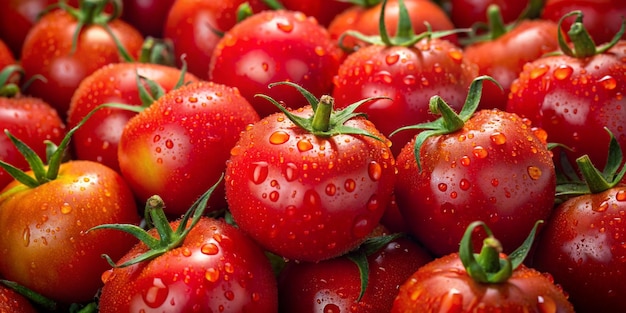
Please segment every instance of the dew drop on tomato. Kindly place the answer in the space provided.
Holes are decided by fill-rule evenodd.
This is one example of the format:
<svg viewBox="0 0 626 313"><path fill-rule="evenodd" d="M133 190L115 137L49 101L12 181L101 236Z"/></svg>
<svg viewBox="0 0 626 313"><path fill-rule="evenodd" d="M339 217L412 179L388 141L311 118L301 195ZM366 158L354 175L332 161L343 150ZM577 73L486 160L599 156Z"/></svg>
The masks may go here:
<svg viewBox="0 0 626 313"><path fill-rule="evenodd" d="M537 180L542 177L542 173L541 169L535 166L530 166L527 168L527 172L528 172L530 178L534 180Z"/></svg>
<svg viewBox="0 0 626 313"><path fill-rule="evenodd" d="M463 308L463 295L457 289L453 288L441 298L439 313L440 312L461 312Z"/></svg>
<svg viewBox="0 0 626 313"><path fill-rule="evenodd" d="M613 77L609 75L607 75L598 80L598 81L602 87L606 90L613 90L617 88L617 80Z"/></svg>
<svg viewBox="0 0 626 313"><path fill-rule="evenodd" d="M458 50L449 50L447 54L452 60L459 64L462 62L463 56L462 52Z"/></svg>
<svg viewBox="0 0 626 313"><path fill-rule="evenodd" d="M267 162L255 162L250 170L250 179L253 183L257 184L261 184L262 183L267 179L269 171Z"/></svg>
<svg viewBox="0 0 626 313"><path fill-rule="evenodd" d="M609 204L608 201L602 201L599 206L593 208L591 209L597 212L605 212L609 208Z"/></svg>
<svg viewBox="0 0 626 313"><path fill-rule="evenodd" d="M348 192L353 192L356 188L356 182L352 179L347 179L344 183L344 189Z"/></svg>
<svg viewBox="0 0 626 313"><path fill-rule="evenodd" d="M624 190L619 190L616 194L616 200L619 201L626 201L626 191Z"/></svg>
<svg viewBox="0 0 626 313"><path fill-rule="evenodd" d="M101 274L101 280L103 284L106 284L111 278L113 274L113 268L112 268L105 271Z"/></svg>
<svg viewBox="0 0 626 313"><path fill-rule="evenodd" d="M567 79L571 76L573 72L573 68L568 65L564 64L557 67L554 71L553 76L558 80L563 80Z"/></svg>
<svg viewBox="0 0 626 313"><path fill-rule="evenodd" d="M330 196L334 196L336 192L336 186L334 184L330 183L326 186L325 191L326 195Z"/></svg>
<svg viewBox="0 0 626 313"><path fill-rule="evenodd" d="M532 79L536 79L541 77L549 70L549 66L542 64L535 68L530 71L530 78Z"/></svg>
<svg viewBox="0 0 626 313"><path fill-rule="evenodd" d="M438 190L441 190L439 191L443 192L447 191L447 186L448 188L447 184L443 183L439 183L437 186Z"/></svg>
<svg viewBox="0 0 626 313"><path fill-rule="evenodd" d="M487 149L486 149L481 146L477 146L473 148L472 152L474 156L480 159L483 159L487 157L488 156L488 152Z"/></svg>
<svg viewBox="0 0 626 313"><path fill-rule="evenodd" d="M506 135L502 133L498 132L496 132L490 135L490 139L494 144L498 145L502 145L506 143Z"/></svg>
<svg viewBox="0 0 626 313"><path fill-rule="evenodd" d="M273 202L279 201L278 200L280 195L279 194L277 191L274 191L270 192L269 196L269 200Z"/></svg>
<svg viewBox="0 0 626 313"><path fill-rule="evenodd" d="M385 61L387 65L393 65L397 63L400 57L399 54L394 53L394 54L387 55L385 58Z"/></svg>
<svg viewBox="0 0 626 313"><path fill-rule="evenodd" d="M205 279L210 282L214 283L215 282L219 279L220 275L220 273L219 269L214 268L210 268L205 271Z"/></svg>
<svg viewBox="0 0 626 313"><path fill-rule="evenodd" d="M169 140L166 140L165 144L166 148L171 149L174 147L174 144L172 140L168 139Z"/></svg>
<svg viewBox="0 0 626 313"><path fill-rule="evenodd" d="M360 216L355 219L355 220L352 227L352 233L354 237L358 238L362 238L366 236L370 233L371 230L370 223L369 219L366 217Z"/></svg>
<svg viewBox="0 0 626 313"><path fill-rule="evenodd" d="M270 143L273 144L277 145L282 144L288 141L290 137L289 134L283 131L276 131L272 133L269 138Z"/></svg>
<svg viewBox="0 0 626 313"><path fill-rule="evenodd" d="M218 246L212 243L208 243L203 245L202 245L200 250L201 252L202 253L206 255L216 255L219 251L219 250Z"/></svg>
<svg viewBox="0 0 626 313"><path fill-rule="evenodd" d="M471 163L471 161L469 157L467 156L463 156L462 158L461 156L460 163L464 166L469 166Z"/></svg>
<svg viewBox="0 0 626 313"><path fill-rule="evenodd" d="M167 298L169 294L169 288L163 282L160 278L154 278L152 286L146 290L142 292L142 298L144 302L148 307L153 308L157 308L163 305Z"/></svg>
<svg viewBox="0 0 626 313"><path fill-rule="evenodd" d="M289 33L293 31L294 27L294 25L289 21L281 21L276 23L277 28L286 33Z"/></svg>
<svg viewBox="0 0 626 313"><path fill-rule="evenodd" d="M402 80L405 85L410 86L414 85L415 84L417 80L415 76L413 75L406 75Z"/></svg>
<svg viewBox="0 0 626 313"><path fill-rule="evenodd" d="M323 313L341 313L341 309L335 304L333 303L329 303L324 306Z"/></svg>
<svg viewBox="0 0 626 313"><path fill-rule="evenodd" d="M72 206L66 202L61 205L61 209L60 209L62 214L68 214L72 212Z"/></svg>
<svg viewBox="0 0 626 313"><path fill-rule="evenodd" d="M460 182L459 186L462 190L466 191L467 190L471 187L471 183L466 179L462 179Z"/></svg>
<svg viewBox="0 0 626 313"><path fill-rule="evenodd" d="M537 306L538 312L543 313L554 313L557 311L557 307L555 301L551 298L547 296L538 296L537 302Z"/></svg>
<svg viewBox="0 0 626 313"><path fill-rule="evenodd" d="M309 150L313 149L313 145L310 141L305 139L302 139L298 141L296 145L298 149L298 151L303 152L309 151Z"/></svg>
<svg viewBox="0 0 626 313"><path fill-rule="evenodd" d="M373 212L377 211L380 206L377 195L375 194L371 196L367 203L367 207L366 205L368 211Z"/></svg>
<svg viewBox="0 0 626 313"><path fill-rule="evenodd" d="M369 176L373 181L377 181L381 178L382 174L382 169L381 165L378 162L374 161L369 162L368 171Z"/></svg>

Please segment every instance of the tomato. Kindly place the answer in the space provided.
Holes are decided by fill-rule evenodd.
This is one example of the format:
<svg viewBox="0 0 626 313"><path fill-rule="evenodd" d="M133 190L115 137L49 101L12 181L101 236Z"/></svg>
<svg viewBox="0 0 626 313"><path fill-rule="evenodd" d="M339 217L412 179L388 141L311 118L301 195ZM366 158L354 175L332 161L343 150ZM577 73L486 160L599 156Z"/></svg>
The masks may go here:
<svg viewBox="0 0 626 313"><path fill-rule="evenodd" d="M283 0L281 1L286 9L302 12L308 16L315 17L318 22L324 26L328 26L335 16L353 6L353 3L347 1L335 0L302 1L298 0Z"/></svg>
<svg viewBox="0 0 626 313"><path fill-rule="evenodd" d="M502 21L507 24L516 21L531 2L530 0L515 1L497 0L449 0L450 12L450 18L456 28L466 28L471 27L480 22L487 22L487 12L490 5L497 5L502 13Z"/></svg>
<svg viewBox="0 0 626 313"><path fill-rule="evenodd" d="M279 275L279 291L280 307L282 312L389 312L397 292L397 288L414 272L421 266L433 260L424 249L406 237L400 237L375 248L366 256L367 268L367 283L364 294L360 297L362 279L359 267L350 254L336 258L315 263L303 262L299 263L289 262Z"/></svg>
<svg viewBox="0 0 626 313"><path fill-rule="evenodd" d="M439 95L450 100L451 106L457 110L461 108L469 85L477 75L477 67L465 58L461 49L449 41L435 37L435 33L414 34L408 21L401 18L398 26L403 35L390 38L387 34L382 34L379 42L372 40L373 44L362 48L348 56L339 69L334 81L335 86L333 93L338 109L364 98L378 96L384 96L389 98L369 102L359 108L359 111L364 112L382 133L388 136L398 128L431 120L433 116L428 109L428 100L435 95ZM407 131L390 137L394 155L398 154L404 146L415 134ZM383 14L387 11L393 2L385 3ZM400 4L398 10L408 10Z"/></svg>
<svg viewBox="0 0 626 313"><path fill-rule="evenodd" d="M388 140L367 120L354 114L354 107L332 113L332 98L326 96L319 100L309 93L310 104L290 112L286 110L267 116L246 130L232 150L225 175L226 195L230 211L238 226L266 249L288 259L308 261L317 261L338 256L358 246L378 224L392 193L395 176L395 161L388 147Z"/></svg>
<svg viewBox="0 0 626 313"><path fill-rule="evenodd" d="M56 178L32 188L25 185L16 180L5 187L0 193L0 275L9 280L14 281L52 299L66 304L83 302L91 300L102 285L100 274L108 268L107 262L100 257L104 252L120 258L135 242L133 238L125 234L107 230L99 233L85 233L92 227L105 223L133 223L138 224L140 220L131 190L119 174L105 166L91 161L73 161L61 164Z"/></svg>
<svg viewBox="0 0 626 313"><path fill-rule="evenodd" d="M13 54L9 48L5 43L4 41L0 40L0 70L4 69L6 66L16 64L16 62L15 58Z"/></svg>
<svg viewBox="0 0 626 313"><path fill-rule="evenodd" d="M103 15L95 15L91 10L97 11L99 6L87 5L82 1L84 11L60 10L55 10L43 16L32 28L25 40L21 54L21 63L26 74L25 79L29 79L35 75L42 75L46 80L35 80L27 91L30 95L41 98L54 107L62 118L66 116L73 93L83 79L102 66L111 63L121 62L128 59L121 55L115 41L102 25ZM143 38L139 32L128 24L118 19L107 21L107 26L127 53L127 57L136 58L142 46ZM73 38L76 31L79 34L73 47ZM89 15L97 21L85 20ZM78 28L79 22L85 23L82 28ZM100 7L107 2L100 1Z"/></svg>
<svg viewBox="0 0 626 313"><path fill-rule="evenodd" d="M206 200L207 192L190 209L189 214L182 219L170 222L163 218L163 201L157 196L151 197L146 204L155 227L146 232L142 230L135 234L141 233L142 242L136 245L118 261L114 268L101 275L104 283L99 299L99 313L118 312L278 312L277 282L269 260L259 246L237 228L219 220L202 217ZM114 229L118 225L102 225ZM94 232L102 231L94 228ZM209 191L214 190L215 184ZM189 219L193 213L193 220Z"/></svg>
<svg viewBox="0 0 626 313"><path fill-rule="evenodd" d="M332 39L338 41L343 33L349 30L357 31L367 35L376 35L380 34L378 24L372 21L378 21L383 5L382 1L377 4L372 6L355 6L346 10L339 14L333 19L328 27L328 30ZM453 30L454 26L446 12L442 8L432 1L428 0L403 0L408 12L415 33L422 33L428 30L425 24L427 21L433 31L446 30ZM387 29L390 34L396 34L399 17L399 1L395 0L391 0L386 4L385 23ZM349 50L365 44L348 36L342 41L342 45ZM444 38L456 44L457 40L457 35L451 35Z"/></svg>
<svg viewBox="0 0 626 313"><path fill-rule="evenodd" d="M545 55L558 49L557 33L558 29L557 23L545 20L531 20L525 19L504 33L488 39L470 44L464 48L466 58L477 65L479 69L479 74L492 76L501 86L486 83L480 107L486 109L491 108L506 109L511 84L522 72L524 64L531 62Z"/></svg>
<svg viewBox="0 0 626 313"><path fill-rule="evenodd" d="M37 313L37 311L31 303L23 296L17 292L6 286L0 284L0 312L23 313Z"/></svg>
<svg viewBox="0 0 626 313"><path fill-rule="evenodd" d="M89 113L98 106L105 103L121 103L139 106L143 104L140 95L137 75L154 82L165 92L172 90L177 84L183 75L181 71L175 68L163 65L144 63L125 62L106 65L89 75L80 83L71 100L67 117L68 127L74 127ZM118 156L118 144L125 125L136 113L120 109L104 108L93 114L73 135L72 144L74 155L79 159L96 161L118 171L119 171ZM183 83L200 80L192 74L185 73ZM144 83L144 88L150 88Z"/></svg>
<svg viewBox="0 0 626 313"><path fill-rule="evenodd" d="M177 0L123 0L123 9L121 17L122 20L126 21L133 26L146 37L149 36L157 38L163 38L163 26L164 24L170 9Z"/></svg>
<svg viewBox="0 0 626 313"><path fill-rule="evenodd" d="M233 147L246 126L257 121L259 117L250 104L233 88L211 82L194 82L169 92L157 100L149 107L129 120L124 128L119 141L118 158L121 172L139 199L143 201L156 194L160 195L168 204L166 211L170 216L177 216L184 213L187 209L225 170L225 162L230 157L229 150ZM226 204L222 185L211 198L210 205L213 210L224 209Z"/></svg>
<svg viewBox="0 0 626 313"><path fill-rule="evenodd" d="M476 226L485 223L475 222L469 225L458 252L452 253L437 259L421 267L401 286L392 308L391 313L412 312L474 312L478 311L511 313L532 312L544 312L573 313L574 309L561 288L554 283L549 275L525 266L522 262L527 252L517 252L529 249L535 234L531 234L525 244L509 256L499 253L502 247L488 230L489 236L485 241L480 254L475 254L471 248L471 235Z"/></svg>
<svg viewBox="0 0 626 313"><path fill-rule="evenodd" d="M541 14L541 18L558 22L564 15L576 10L580 10L585 17L583 23L585 27L593 39L597 44L602 44L610 41L620 29L620 25L619 21L626 17L626 2L621 1L603 0L547 0ZM563 22L563 31L567 31L573 23L570 19ZM626 39L626 35L622 35L622 39Z"/></svg>
<svg viewBox="0 0 626 313"><path fill-rule="evenodd" d="M267 88L268 84L280 81L289 81L300 85L318 97L332 92L332 80L343 58L343 53L330 38L325 28L309 17L300 12L280 10L260 12L240 22L225 34L212 54L208 77L213 81L238 88L243 96L250 102L261 117L277 112L278 108L263 99L254 96L259 93L279 98L283 101L287 107L294 108L301 102L301 95L296 91L285 86L277 86L271 89Z"/></svg>
<svg viewBox="0 0 626 313"><path fill-rule="evenodd" d="M607 50L596 48L586 40L581 32L570 33L570 37L575 36L573 51L562 39L560 43L562 54L540 58L525 65L519 76L512 84L506 110L530 119L534 125L545 129L551 142L557 143L570 147L565 151L570 163L574 164L577 157L588 154L595 165L602 169L606 161L609 138L603 128L608 127L615 136L622 147L626 147L626 130L623 126L626 122L625 100L623 96L626 91L626 85L619 82L626 80L626 41L620 40ZM582 16L578 15L577 29L580 30ZM554 156L558 156L561 149L557 149ZM555 158L556 164L560 162Z"/></svg>
<svg viewBox="0 0 626 313"><path fill-rule="evenodd" d="M556 175L551 153L547 147L545 133L540 129L533 128L528 122L515 114L498 110L475 110L482 81L478 79L471 84L468 101L458 116L441 99L435 98L430 104L443 116L421 132L403 148L397 158L398 171L395 193L398 206L411 228L411 233L430 251L437 256L446 255L456 250L464 228L474 220L483 220L489 223L490 227L501 234L499 238L505 248L519 245L537 220L548 218L555 200Z"/></svg>
<svg viewBox="0 0 626 313"><path fill-rule="evenodd" d="M180 60L183 55L189 66L189 71L200 78L207 79L210 59L214 49L221 37L221 33L226 32L237 23L237 9L243 2L248 2L253 12L259 12L269 8L260 0L222 0L218 1L212 0L176 0L169 11L163 29L163 37L172 41L179 66L181 65Z"/></svg>

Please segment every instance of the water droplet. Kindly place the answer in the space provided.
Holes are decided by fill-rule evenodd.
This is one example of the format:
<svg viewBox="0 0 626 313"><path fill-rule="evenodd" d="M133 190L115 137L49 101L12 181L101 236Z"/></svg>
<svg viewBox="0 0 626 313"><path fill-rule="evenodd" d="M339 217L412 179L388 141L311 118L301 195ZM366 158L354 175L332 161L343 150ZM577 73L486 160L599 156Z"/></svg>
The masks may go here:
<svg viewBox="0 0 626 313"><path fill-rule="evenodd" d="M233 274L234 272L234 267L231 262L226 262L224 265L224 269L226 273Z"/></svg>
<svg viewBox="0 0 626 313"><path fill-rule="evenodd" d="M183 247L182 252L181 250L181 254L185 257L188 257L192 255L191 249L190 251L187 247Z"/></svg>
<svg viewBox="0 0 626 313"><path fill-rule="evenodd" d="M497 187L499 184L499 180L497 178L493 178L491 181L491 185L494 187Z"/></svg>
<svg viewBox="0 0 626 313"><path fill-rule="evenodd" d="M298 174L297 166L293 163L288 163L285 165L284 172L284 176L286 179L286 180L290 182L295 180L297 178Z"/></svg>
<svg viewBox="0 0 626 313"><path fill-rule="evenodd" d="M269 138L270 143L275 144L275 145L282 144L288 141L290 137L289 134L283 131L276 131L272 133Z"/></svg>
<svg viewBox="0 0 626 313"><path fill-rule="evenodd" d="M599 212L606 212L609 207L609 202L607 201L602 201L598 207L593 209L594 211Z"/></svg>
<svg viewBox="0 0 626 313"><path fill-rule="evenodd" d="M506 138L505 134L498 132L496 132L490 135L490 137L491 141L495 144L497 145L501 145L506 143Z"/></svg>
<svg viewBox="0 0 626 313"><path fill-rule="evenodd" d="M382 174L382 169L381 165L378 162L374 161L369 162L368 171L369 176L373 181L377 181L381 178Z"/></svg>
<svg viewBox="0 0 626 313"><path fill-rule="evenodd" d="M539 179L542 175L542 172L540 168L533 166L529 166L527 169L528 174L531 179L535 180Z"/></svg>
<svg viewBox="0 0 626 313"><path fill-rule="evenodd" d="M377 211L380 206L377 195L372 195L368 201L367 206L368 211L373 212Z"/></svg>
<svg viewBox="0 0 626 313"><path fill-rule="evenodd" d="M304 195L304 204L311 207L317 207L320 205L321 201L319 194L314 190L307 190Z"/></svg>
<svg viewBox="0 0 626 313"><path fill-rule="evenodd" d="M334 184L330 183L326 186L325 191L325 193L329 196L334 196L336 192L336 186Z"/></svg>
<svg viewBox="0 0 626 313"><path fill-rule="evenodd" d="M27 227L25 227L23 231L22 236L24 247L28 247L30 243L30 229L27 225Z"/></svg>
<svg viewBox="0 0 626 313"><path fill-rule="evenodd" d="M455 199L458 197L458 193L455 191L454 191L450 193L450 198Z"/></svg>
<svg viewBox="0 0 626 313"><path fill-rule="evenodd" d="M568 65L564 64L562 65L561 65L555 69L553 74L556 79L560 80L564 80L570 77L573 72L573 68Z"/></svg>
<svg viewBox="0 0 626 313"><path fill-rule="evenodd" d="M404 84L410 86L415 84L417 80L415 76L413 75L406 75L402 80Z"/></svg>
<svg viewBox="0 0 626 313"><path fill-rule="evenodd" d="M290 205L286 207L285 211L287 215L288 216L292 217L295 216L296 211L296 207L292 205Z"/></svg>
<svg viewBox="0 0 626 313"><path fill-rule="evenodd" d="M487 149L486 149L481 146L477 146L473 148L472 152L474 156L480 159L483 159L487 157L488 156L488 152Z"/></svg>
<svg viewBox="0 0 626 313"><path fill-rule="evenodd" d="M393 82L393 78L391 74L387 71L379 71L375 76L376 79L388 84L390 84Z"/></svg>
<svg viewBox="0 0 626 313"><path fill-rule="evenodd" d="M195 103L199 100L197 99L199 98L192 96L188 98L188 101L191 103Z"/></svg>
<svg viewBox="0 0 626 313"><path fill-rule="evenodd" d="M617 80L613 77L609 75L607 75L598 80L598 81L604 89L609 90L614 90L617 86Z"/></svg>
<svg viewBox="0 0 626 313"><path fill-rule="evenodd" d="M172 140L168 139L169 140L166 140L165 144L166 148L171 149L174 147L174 144Z"/></svg>
<svg viewBox="0 0 626 313"><path fill-rule="evenodd" d="M61 205L61 209L60 209L62 214L67 214L71 213L72 209L71 205L65 202Z"/></svg>
<svg viewBox="0 0 626 313"><path fill-rule="evenodd" d="M216 255L219 251L219 250L218 246L212 243L208 243L201 246L201 253L208 255Z"/></svg>
<svg viewBox="0 0 626 313"><path fill-rule="evenodd" d="M270 191L269 197L270 201L274 202L278 201L279 197L279 193L276 191L272 191L271 193Z"/></svg>
<svg viewBox="0 0 626 313"><path fill-rule="evenodd" d="M326 53L326 52L324 48L320 46L316 46L314 49L315 54L321 57L325 55Z"/></svg>
<svg viewBox="0 0 626 313"><path fill-rule="evenodd" d="M205 271L205 279L210 282L215 282L219 279L220 275L220 271L218 269L212 268L210 268Z"/></svg>
<svg viewBox="0 0 626 313"><path fill-rule="evenodd" d="M253 167L250 172L251 176L250 177L251 181L255 183L256 184L260 184L265 181L268 175L269 170L268 168L268 164L265 162L255 162L254 164L253 162Z"/></svg>
<svg viewBox="0 0 626 313"><path fill-rule="evenodd" d="M163 282L160 278L153 278L153 285L149 288L142 292L142 297L145 303L151 308L157 308L161 306L165 302L167 298L169 293L169 289Z"/></svg>
<svg viewBox="0 0 626 313"><path fill-rule="evenodd" d="M392 65L398 62L400 55L395 53L391 54L390 54L385 57L385 61L387 64L388 65Z"/></svg>
<svg viewBox="0 0 626 313"><path fill-rule="evenodd" d="M356 182L352 179L347 179L344 183L344 187L347 192L353 192L356 188Z"/></svg>
<svg viewBox="0 0 626 313"><path fill-rule="evenodd" d="M364 70L365 74L369 76L370 75L372 74L374 67L374 66L373 62L369 61L366 61L364 65Z"/></svg>
<svg viewBox="0 0 626 313"><path fill-rule="evenodd" d="M155 142L155 143L159 141L160 141L161 137L160 135L155 135L153 138L153 142Z"/></svg>
<svg viewBox="0 0 626 313"><path fill-rule="evenodd" d="M554 313L557 311L557 307L555 301L551 298L547 296L538 296L537 301L537 307L540 313Z"/></svg>
<svg viewBox="0 0 626 313"><path fill-rule="evenodd" d="M544 64L542 64L537 67L533 68L530 72L530 78L532 79L536 79L542 76L549 70L549 66Z"/></svg>
<svg viewBox="0 0 626 313"><path fill-rule="evenodd" d="M281 21L276 23L277 28L284 32L289 33L293 31L294 27L294 25L289 21Z"/></svg>
<svg viewBox="0 0 626 313"><path fill-rule="evenodd" d="M101 280L103 284L106 284L112 276L113 274L113 268L112 268L105 271L101 274Z"/></svg>
<svg viewBox="0 0 626 313"><path fill-rule="evenodd" d="M305 152L310 150L313 149L313 145L312 144L309 140L305 139L304 139L297 141L297 147L300 152Z"/></svg>
<svg viewBox="0 0 626 313"><path fill-rule="evenodd" d="M619 190L616 194L616 200L619 201L626 201L626 190Z"/></svg>
<svg viewBox="0 0 626 313"><path fill-rule="evenodd" d="M448 55L451 59L457 63L461 63L461 62L463 58L463 53L459 50L450 50L449 52L448 50Z"/></svg>
<svg viewBox="0 0 626 313"><path fill-rule="evenodd" d="M471 183L466 179L462 179L460 182L459 186L462 190L466 191L467 190L471 187Z"/></svg>
<svg viewBox="0 0 626 313"><path fill-rule="evenodd" d="M463 308L463 294L455 288L451 288L451 290L441 298L439 312L461 312Z"/></svg>
<svg viewBox="0 0 626 313"><path fill-rule="evenodd" d="M333 303L329 303L324 306L323 313L340 313L341 311L341 310L337 305Z"/></svg>
<svg viewBox="0 0 626 313"><path fill-rule="evenodd" d="M260 296L257 292L253 292L251 295L251 297L253 301L254 302L258 302L260 300Z"/></svg>
<svg viewBox="0 0 626 313"><path fill-rule="evenodd" d="M439 183L438 186L437 186L440 191L443 192L447 191L447 186L448 188L447 184L443 183Z"/></svg>
<svg viewBox="0 0 626 313"><path fill-rule="evenodd" d="M471 162L471 159L467 156L463 156L462 158L461 156L460 163L465 166L469 166Z"/></svg>

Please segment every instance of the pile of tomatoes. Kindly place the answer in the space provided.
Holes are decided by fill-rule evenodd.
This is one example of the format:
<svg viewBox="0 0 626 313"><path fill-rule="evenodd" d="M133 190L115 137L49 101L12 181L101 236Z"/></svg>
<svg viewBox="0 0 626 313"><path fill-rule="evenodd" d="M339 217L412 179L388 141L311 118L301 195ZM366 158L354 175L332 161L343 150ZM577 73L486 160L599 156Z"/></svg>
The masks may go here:
<svg viewBox="0 0 626 313"><path fill-rule="evenodd" d="M14 312L626 312L626 224L626 181L623 154L626 150L626 2L603 0L440 0L364 0L360 1L244 0L12 0L0 2L0 174L0 311Z"/></svg>

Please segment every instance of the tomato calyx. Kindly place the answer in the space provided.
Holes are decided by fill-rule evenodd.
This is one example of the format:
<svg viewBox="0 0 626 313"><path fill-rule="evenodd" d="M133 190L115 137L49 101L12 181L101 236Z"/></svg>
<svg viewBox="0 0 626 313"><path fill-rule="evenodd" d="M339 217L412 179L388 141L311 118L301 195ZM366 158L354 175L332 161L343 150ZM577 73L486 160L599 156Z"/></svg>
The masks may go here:
<svg viewBox="0 0 626 313"><path fill-rule="evenodd" d="M138 62L145 63L166 65L169 66L175 66L176 62L174 56L175 56L173 43L170 39L158 38L152 37L150 36L145 39L143 44L139 55Z"/></svg>
<svg viewBox="0 0 626 313"><path fill-rule="evenodd" d="M573 49L571 49L561 31L558 32L558 42L561 51L556 53L557 54L561 53L568 56L578 58L585 58L604 53L610 49L618 43L623 35L626 31L626 19L622 18L621 28L611 41L600 46L597 46L593 39L583 24L583 15L582 11L573 11L564 15L559 21L558 25L560 30L562 24L565 19L572 16L576 15L576 20L571 26L567 34L573 45ZM552 56L556 54L548 54Z"/></svg>
<svg viewBox="0 0 626 313"><path fill-rule="evenodd" d="M420 152L423 144L428 137L450 134L462 129L466 123L476 111L480 103L482 91L483 80L489 80L493 82L501 88L499 83L489 76L479 76L473 80L470 85L467 97L461 111L457 114L440 96L436 95L430 98L429 108L432 113L441 115L441 117L433 121L402 127L392 132L390 137L401 131L408 130L423 130L415 137L414 152L419 172L421 170Z"/></svg>
<svg viewBox="0 0 626 313"><path fill-rule="evenodd" d="M145 213L145 221L148 229L155 228L159 237L158 239L152 236L145 229L133 224L103 224L89 229L87 232L94 231L100 229L113 229L125 232L131 234L145 244L150 250L128 261L121 264L116 264L109 255L103 254L102 256L113 268L120 268L127 267L142 262L150 260L162 255L171 250L181 246L189 233L200 220L203 216L209 199L212 193L221 182L223 178L223 173L219 180L196 200L180 220L180 222L176 229L172 229L169 221L164 211L165 204L162 198L156 194L146 200Z"/></svg>
<svg viewBox="0 0 626 313"><path fill-rule="evenodd" d="M556 196L560 198L566 198L588 194L594 194L606 191L618 185L622 180L626 174L626 166L622 165L623 157L623 153L617 140L611 131L606 126L605 129L610 136L609 151L604 169L601 171L594 166L588 155L584 155L576 159L577 166L582 176L582 180L577 174L573 167L568 161L564 153L561 154L560 160L562 167L559 172L559 178L556 191Z"/></svg>
<svg viewBox="0 0 626 313"><path fill-rule="evenodd" d="M351 36L369 44L387 46L401 46L408 47L412 46L421 40L426 38L430 39L443 37L463 32L469 32L471 29L460 29L441 31L432 31L430 26L427 22L426 25L428 30L420 34L415 34L409 14L403 0L398 0L399 13L397 30L395 36L390 36L385 25L385 11L387 0L383 0L381 11L379 17L379 35L367 36L357 31L349 30L342 34L338 40L340 47L345 50L350 50L343 45L344 36Z"/></svg>
<svg viewBox="0 0 626 313"><path fill-rule="evenodd" d="M20 93L20 87L13 80L14 75L18 75L20 77L24 77L24 71L22 67L18 65L9 65L4 68L0 73L0 97L5 97L10 98L15 96Z"/></svg>
<svg viewBox="0 0 626 313"><path fill-rule="evenodd" d="M482 221L476 221L471 223L467 228L460 242L459 257L469 276L476 281L482 283L502 283L507 281L511 276L514 270L518 268L523 262L527 255L533 243L539 224L543 223L543 220L539 220L535 224L533 228L521 246L507 256L501 253L502 247L499 241L494 237L492 232L488 226ZM484 239L482 248L479 254L473 252L472 235L477 227L482 227L488 237Z"/></svg>
<svg viewBox="0 0 626 313"><path fill-rule="evenodd" d="M254 96L263 98L269 101L277 107L291 121L299 127L314 135L322 137L330 137L341 134L363 135L381 141L382 139L363 129L343 125L349 120L359 116L365 116L365 113L354 112L359 106L367 102L382 99L390 99L387 97L372 97L364 99L350 105L339 111L334 111L334 99L328 95L322 95L319 100L310 92L298 85L290 82L277 82L269 85L270 88L283 84L296 88L305 98L313 110L313 114L308 117L303 117L295 115L282 105L272 98L266 95L260 94Z"/></svg>

